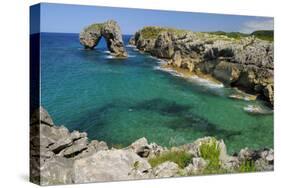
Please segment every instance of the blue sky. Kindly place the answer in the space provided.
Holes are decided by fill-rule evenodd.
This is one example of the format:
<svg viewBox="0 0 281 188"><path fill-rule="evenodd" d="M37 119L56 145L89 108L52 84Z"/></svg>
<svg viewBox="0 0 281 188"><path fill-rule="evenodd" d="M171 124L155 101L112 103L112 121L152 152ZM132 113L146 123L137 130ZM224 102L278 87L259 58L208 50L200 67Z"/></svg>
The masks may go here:
<svg viewBox="0 0 281 188"><path fill-rule="evenodd" d="M182 12L136 9L89 6L54 4L43 3L41 6L41 32L79 33L84 27L92 23L96 23L103 22L109 19L115 19L119 24L124 35L125 34L132 34L144 26L152 25L153 26L164 26L190 30L195 31L224 31L228 32L235 31L249 33L255 30L268 29L273 29L273 18L267 17L244 16L215 14Z"/></svg>

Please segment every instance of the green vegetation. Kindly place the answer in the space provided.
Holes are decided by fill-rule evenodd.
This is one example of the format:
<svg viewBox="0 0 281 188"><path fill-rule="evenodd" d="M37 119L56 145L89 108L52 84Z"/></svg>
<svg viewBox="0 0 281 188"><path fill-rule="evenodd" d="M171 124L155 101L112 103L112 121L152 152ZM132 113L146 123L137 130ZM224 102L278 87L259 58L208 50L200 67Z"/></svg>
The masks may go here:
<svg viewBox="0 0 281 188"><path fill-rule="evenodd" d="M146 26L148 27L144 27L140 32L140 33L144 39L154 39L160 34L163 32L168 32L178 35L182 35L188 32L189 31L179 29L169 28L162 27L150 26Z"/></svg>
<svg viewBox="0 0 281 188"><path fill-rule="evenodd" d="M103 27L103 23L95 23L97 24L93 24L89 26L86 28L85 29L86 32L92 30L99 30Z"/></svg>
<svg viewBox="0 0 281 188"><path fill-rule="evenodd" d="M273 30L261 30L257 31L252 32L254 33L248 34L237 32L222 32L224 31L208 32L208 33L213 35L224 36L235 39L240 39L244 37L254 36L259 39L268 41L272 42L274 39L274 34Z"/></svg>
<svg viewBox="0 0 281 188"><path fill-rule="evenodd" d="M263 40L272 41L274 40L274 31L272 30L258 30L260 31L255 31L252 33L250 34L253 35L258 38Z"/></svg>
<svg viewBox="0 0 281 188"><path fill-rule="evenodd" d="M253 33L249 34L242 33L238 32L226 32L222 31L208 32L197 32L195 33L199 36L204 36L204 34L210 34L212 36L218 36L213 38L215 39L219 39L223 40L232 39L240 40L240 39L245 37L254 36L262 40L264 40L272 42L274 39L274 35L272 30L260 30L258 31L254 31ZM173 28L166 27L148 26L147 26L140 30L140 33L144 39L156 39L158 35L164 32L169 32L178 35L183 35L189 32L188 30L177 29ZM92 25L96 25L98 24L94 24Z"/></svg>
<svg viewBox="0 0 281 188"><path fill-rule="evenodd" d="M148 161L152 167L154 167L167 161L173 162L177 164L181 168L183 168L188 165L187 164L191 162L192 157L191 154L188 153L184 151L169 151L157 156L152 158L148 160Z"/></svg>
<svg viewBox="0 0 281 188"><path fill-rule="evenodd" d="M243 162L239 167L238 171L243 173L246 172L255 172L256 170L254 161L250 160L247 160Z"/></svg>
<svg viewBox="0 0 281 188"><path fill-rule="evenodd" d="M117 149L121 149L125 147L123 144L112 144L111 147Z"/></svg>
<svg viewBox="0 0 281 188"><path fill-rule="evenodd" d="M237 39L241 39L242 37L246 37L250 35L238 32L229 32L217 31L215 32L209 32L209 34L217 35L222 36L226 36L230 38Z"/></svg>
<svg viewBox="0 0 281 188"><path fill-rule="evenodd" d="M220 155L220 149L215 138L214 138L209 141L210 142L202 143L202 144L199 149L200 153L200 156L204 159L208 161L208 164L206 168L204 169L203 174L207 174L222 173L226 171L221 168Z"/></svg>
<svg viewBox="0 0 281 188"><path fill-rule="evenodd" d="M134 170L135 168L135 170L139 168L140 164L139 160L138 162L137 160L135 163L134 161L133 168Z"/></svg>

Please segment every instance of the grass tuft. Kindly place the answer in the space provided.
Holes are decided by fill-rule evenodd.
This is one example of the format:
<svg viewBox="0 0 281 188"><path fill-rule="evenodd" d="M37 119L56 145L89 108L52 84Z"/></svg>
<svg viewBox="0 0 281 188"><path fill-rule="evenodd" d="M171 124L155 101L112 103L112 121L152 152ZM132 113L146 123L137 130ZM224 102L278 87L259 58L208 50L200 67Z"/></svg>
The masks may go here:
<svg viewBox="0 0 281 188"><path fill-rule="evenodd" d="M152 158L148 160L148 161L153 168L160 164L161 164L167 161L173 162L177 164L181 168L183 168L188 165L187 164L191 162L192 157L191 154L188 153L184 151L169 151L157 156Z"/></svg>
<svg viewBox="0 0 281 188"><path fill-rule="evenodd" d="M254 161L250 160L247 160L243 162L242 163L239 167L239 170L238 171L243 173L248 172L255 172L256 170L255 164Z"/></svg>
<svg viewBox="0 0 281 188"><path fill-rule="evenodd" d="M222 173L225 171L221 168L220 155L220 149L215 138L214 140L214 138L208 142L202 144L199 149L200 151L200 156L204 159L208 161L208 164L206 168L204 169L203 174L209 174Z"/></svg>

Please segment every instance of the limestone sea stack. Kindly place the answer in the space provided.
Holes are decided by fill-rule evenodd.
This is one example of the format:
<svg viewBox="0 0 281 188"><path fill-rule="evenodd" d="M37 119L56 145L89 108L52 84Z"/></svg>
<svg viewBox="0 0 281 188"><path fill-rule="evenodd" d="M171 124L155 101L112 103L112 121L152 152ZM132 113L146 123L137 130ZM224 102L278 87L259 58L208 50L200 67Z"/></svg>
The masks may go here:
<svg viewBox="0 0 281 188"><path fill-rule="evenodd" d="M93 49L97 46L99 42L103 36L106 41L108 50L110 51L113 56L123 58L128 56L123 43L121 30L119 26L116 21L112 20L109 20L103 23L98 23L92 24L83 29L80 33L79 40L80 38L80 43L87 49Z"/></svg>
<svg viewBox="0 0 281 188"><path fill-rule="evenodd" d="M130 40L130 44L136 46L140 51L147 52L156 57L167 60L168 65L183 68L195 73L206 74L210 75L227 85L235 87L252 94L258 94L260 98L266 99L273 108L274 100L274 70L273 55L274 49L273 42L271 41L262 40L254 36L242 37L231 37L224 35L220 35L212 33L192 32L191 31L160 27L149 26L143 28L135 33L135 34Z"/></svg>

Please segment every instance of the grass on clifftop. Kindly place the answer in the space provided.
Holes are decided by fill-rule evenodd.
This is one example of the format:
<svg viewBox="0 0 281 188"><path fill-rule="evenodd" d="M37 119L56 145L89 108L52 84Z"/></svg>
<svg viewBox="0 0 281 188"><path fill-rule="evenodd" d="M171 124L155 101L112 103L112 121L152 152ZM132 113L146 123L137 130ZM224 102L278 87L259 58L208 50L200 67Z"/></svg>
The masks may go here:
<svg viewBox="0 0 281 188"><path fill-rule="evenodd" d="M272 42L274 39L274 31L272 30L258 30L260 31L255 31L252 33L250 34L260 39L265 40Z"/></svg>
<svg viewBox="0 0 281 188"><path fill-rule="evenodd" d="M162 154L158 156L152 158L148 160L148 161L152 167L153 168L160 164L161 164L168 161L176 163L181 168L183 168L188 165L187 164L191 162L192 157L191 154L188 153L184 151L169 151L167 152Z"/></svg>
<svg viewBox="0 0 281 188"><path fill-rule="evenodd" d="M160 33L165 32L169 32L177 35L181 35L186 33L187 32L189 31L185 30L170 28L161 27L151 26L146 26L148 27L144 27L140 32L143 38L146 39L155 39Z"/></svg>
<svg viewBox="0 0 281 188"><path fill-rule="evenodd" d="M204 33L206 34L210 34L212 36L208 36L214 39L229 40L233 39L238 40L239 40L245 37L254 36L262 40L265 40L271 42L274 40L273 30L261 30L259 31L255 31L250 34L248 34L237 32L226 32L222 31L208 32L193 32L196 33L198 37L199 36L205 36ZM149 26L147 26L140 30L140 33L144 39L156 39L158 35L162 33L163 32L169 32L178 35L183 35L186 33L191 32L187 30L173 28L165 27ZM216 36L218 37L213 37Z"/></svg>
<svg viewBox="0 0 281 188"><path fill-rule="evenodd" d="M274 40L274 35L272 30L258 30L260 31L255 31L250 34L248 34L237 32L225 32L221 31L211 32L207 32L207 33L220 36L225 36L229 38L236 39L238 40L244 37L255 36L257 38L271 42Z"/></svg>
<svg viewBox="0 0 281 188"><path fill-rule="evenodd" d="M97 24L92 24L89 26L85 28L85 31L95 30L99 30L103 27L103 23L95 23Z"/></svg>

